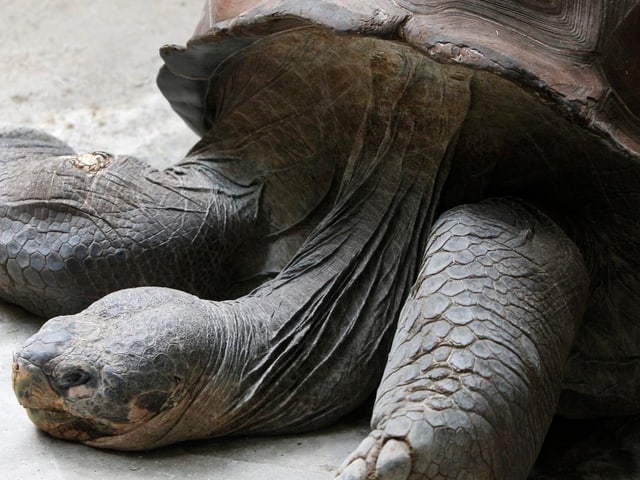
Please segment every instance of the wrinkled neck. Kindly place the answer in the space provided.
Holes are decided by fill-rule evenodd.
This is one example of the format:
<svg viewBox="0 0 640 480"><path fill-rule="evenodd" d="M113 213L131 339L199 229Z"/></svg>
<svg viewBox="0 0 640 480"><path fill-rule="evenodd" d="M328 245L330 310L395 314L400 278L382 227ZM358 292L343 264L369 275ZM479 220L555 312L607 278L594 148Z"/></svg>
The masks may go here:
<svg viewBox="0 0 640 480"><path fill-rule="evenodd" d="M336 197L329 214L322 220L279 276L239 300L219 305L229 317L226 355L210 386L202 391L213 395L211 402L204 394L198 414L209 412L208 436L256 432L288 432L326 425L362 402L376 387L396 319L416 274L441 187L447 174L451 148L468 106L468 91L464 76L428 61L394 44L376 44L375 54L380 68L398 67L397 75L378 76L375 64L369 78L369 93L364 108L351 113L357 123ZM222 391L229 392L222 403L219 396L222 375L227 375Z"/></svg>
<svg viewBox="0 0 640 480"><path fill-rule="evenodd" d="M248 295L237 300L210 304L212 313L217 318L223 317L223 347L209 370L215 373L187 414L194 419L205 415L208 431L199 436L299 430L327 423L362 402L375 387L382 368L391 332L403 301L414 279L424 237L433 213L429 206L437 175L423 183L424 177L413 171L402 176L407 180L385 189L362 188L363 198L351 198L320 226L282 274Z"/></svg>

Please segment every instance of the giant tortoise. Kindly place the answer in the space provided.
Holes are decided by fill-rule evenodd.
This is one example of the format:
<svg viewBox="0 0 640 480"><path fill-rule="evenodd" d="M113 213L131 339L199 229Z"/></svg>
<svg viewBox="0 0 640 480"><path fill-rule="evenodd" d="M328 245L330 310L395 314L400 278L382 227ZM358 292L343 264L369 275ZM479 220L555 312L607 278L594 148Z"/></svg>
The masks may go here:
<svg viewBox="0 0 640 480"><path fill-rule="evenodd" d="M158 84L174 108L201 137L182 162L161 172L135 159L98 152L78 154L51 136L25 128L3 131L0 149L0 297L50 319L15 355L13 371L15 393L37 426L51 435L105 448L139 451L185 440L229 435L298 432L330 424L366 401L377 389L370 434L348 458L338 474L341 479L518 479L527 477L555 412L577 417L640 413L640 252L640 0L584 0L375 0L209 1L188 47L165 46Z"/></svg>

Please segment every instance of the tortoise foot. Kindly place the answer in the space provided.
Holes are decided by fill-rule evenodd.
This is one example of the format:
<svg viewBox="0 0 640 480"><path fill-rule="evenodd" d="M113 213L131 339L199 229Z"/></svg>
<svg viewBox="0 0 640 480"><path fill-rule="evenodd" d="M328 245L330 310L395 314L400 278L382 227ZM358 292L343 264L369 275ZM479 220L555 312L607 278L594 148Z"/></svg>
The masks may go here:
<svg viewBox="0 0 640 480"><path fill-rule="evenodd" d="M367 480L373 475L375 479L385 480L389 479L398 480L409 479L412 469L412 448L409 440L391 437L386 430L373 430L367 438L363 440L359 446L347 459L341 467L337 478L341 480Z"/></svg>
<svg viewBox="0 0 640 480"><path fill-rule="evenodd" d="M425 402L430 403L426 398L420 402L408 402L391 417L382 421L383 425L371 432L341 466L337 479L342 480L372 480L465 479L480 479L511 478L494 475L495 462L487 461L493 456L493 452L506 452L507 445L501 444L501 439L496 438L491 426L482 416L453 406L446 410L441 411L425 408Z"/></svg>
<svg viewBox="0 0 640 480"><path fill-rule="evenodd" d="M424 406L437 401L429 401L430 394L424 394L425 401L408 401L390 417L382 420L380 427L372 431L346 460L339 469L338 480L407 480L430 479L481 479L512 478L508 476L496 476L495 463L490 460L496 452L507 455L507 438L497 438L492 427L482 415L467 411L450 403L449 408L441 411Z"/></svg>

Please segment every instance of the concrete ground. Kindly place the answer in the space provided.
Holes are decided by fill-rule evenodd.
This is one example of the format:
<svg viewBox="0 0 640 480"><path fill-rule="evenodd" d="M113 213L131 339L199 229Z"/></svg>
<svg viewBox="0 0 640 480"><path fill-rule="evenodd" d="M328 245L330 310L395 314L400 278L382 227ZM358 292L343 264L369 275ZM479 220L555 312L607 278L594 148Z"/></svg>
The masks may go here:
<svg viewBox="0 0 640 480"><path fill-rule="evenodd" d="M0 0L0 125L21 125L41 128L61 138L80 151L102 150L135 155L161 166L177 161L197 139L172 111L155 87L155 74L161 63L156 50L164 43L185 43L197 20L203 0L112 0L106 3L87 0ZM308 435L271 438L244 438L206 442L194 442L145 453L122 453L102 451L49 438L36 430L16 401L10 386L11 354L43 322L17 308L0 303L0 477L10 479L83 479L112 477L122 479L168 479L175 478L253 480L258 479L281 480L293 479L320 480L333 478L336 468L367 432L365 414L343 421L336 427ZM555 422L532 480L600 479L621 480L640 479L640 418L591 422Z"/></svg>

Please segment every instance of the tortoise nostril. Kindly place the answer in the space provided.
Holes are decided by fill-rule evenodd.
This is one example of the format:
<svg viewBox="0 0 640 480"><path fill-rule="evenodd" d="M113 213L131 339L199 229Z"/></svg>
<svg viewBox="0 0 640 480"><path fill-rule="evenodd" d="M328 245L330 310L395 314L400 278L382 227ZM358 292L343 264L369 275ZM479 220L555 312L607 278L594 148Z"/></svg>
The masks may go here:
<svg viewBox="0 0 640 480"><path fill-rule="evenodd" d="M92 379L91 375L83 370L79 369L75 369L67 372L58 379L53 380L54 386L60 389L65 390L88 383Z"/></svg>
<svg viewBox="0 0 640 480"><path fill-rule="evenodd" d="M56 357L63 351L71 338L68 332L64 329L57 328L57 329L42 330L37 334L32 337L27 342L15 356L23 359L34 365L42 367Z"/></svg>

